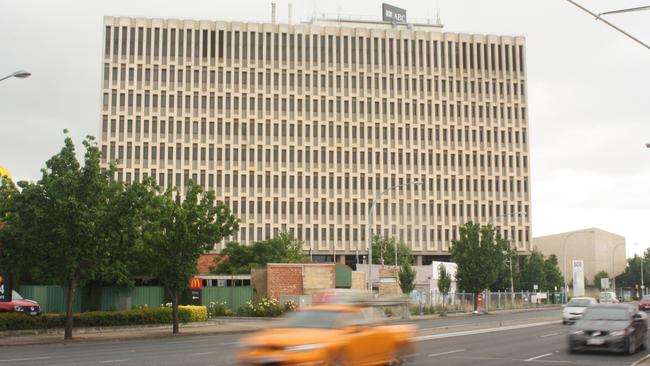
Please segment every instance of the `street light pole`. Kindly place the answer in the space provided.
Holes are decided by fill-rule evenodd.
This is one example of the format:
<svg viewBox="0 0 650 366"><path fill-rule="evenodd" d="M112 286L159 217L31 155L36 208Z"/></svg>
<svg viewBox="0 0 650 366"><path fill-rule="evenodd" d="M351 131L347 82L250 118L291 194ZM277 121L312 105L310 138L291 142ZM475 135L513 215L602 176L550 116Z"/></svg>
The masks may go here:
<svg viewBox="0 0 650 366"><path fill-rule="evenodd" d="M625 242L621 242L623 243L618 243L618 244L614 246L612 253L612 267L611 271L612 279L612 286L615 293L616 293L616 282L615 277L616 279L615 272L615 252L618 247L622 245L625 245Z"/></svg>
<svg viewBox="0 0 650 366"><path fill-rule="evenodd" d="M512 253L509 253L509 266L510 274L511 296L511 307L514 308L514 297L515 299L514 290L514 279L512 263L513 259L512 257ZM524 211L520 211L522 212L517 212L513 214L502 216L497 216L496 218L492 218L490 219L491 223L494 223L495 219L500 219L504 217L522 216L526 216L528 214ZM509 248L510 250L510 242L508 242Z"/></svg>
<svg viewBox="0 0 650 366"><path fill-rule="evenodd" d="M376 202L380 200L383 195L391 191L408 186L413 185L422 185L423 182L415 180L416 181L407 182L400 185L396 185L376 194L375 198L372 202L369 208L368 215L367 237L368 243L368 275L367 282L368 290L372 292L372 277L371 279L372 271L372 227L373 223L374 209ZM395 241L395 253L397 253L397 246L397 241ZM395 264L397 264L397 254L396 255L396 260Z"/></svg>
<svg viewBox="0 0 650 366"><path fill-rule="evenodd" d="M4 77L0 78L0 81L2 81L12 77L23 79L28 77L32 74L28 72L23 70L18 70L20 71L15 71L15 72Z"/></svg>

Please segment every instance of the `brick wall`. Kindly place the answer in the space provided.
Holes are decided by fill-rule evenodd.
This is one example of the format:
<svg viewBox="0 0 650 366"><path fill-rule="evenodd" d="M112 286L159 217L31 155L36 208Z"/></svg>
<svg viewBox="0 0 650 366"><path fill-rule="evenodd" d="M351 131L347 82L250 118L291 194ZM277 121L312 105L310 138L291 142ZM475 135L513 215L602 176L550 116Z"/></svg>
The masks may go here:
<svg viewBox="0 0 650 366"><path fill-rule="evenodd" d="M351 288L357 290L364 290L367 288L366 279L366 274L365 272L357 271L353 271L352 274L352 284Z"/></svg>
<svg viewBox="0 0 650 366"><path fill-rule="evenodd" d="M398 295L402 293L399 284L398 277L399 269L387 268L380 268L379 273L380 282L378 288L378 292L380 296L387 295ZM391 278L390 282L386 281Z"/></svg>
<svg viewBox="0 0 650 366"><path fill-rule="evenodd" d="M311 264L305 264L303 270L303 289L306 294L308 294L313 291L318 290L335 288L335 268L334 264L325 264L321 265Z"/></svg>
<svg viewBox="0 0 650 366"><path fill-rule="evenodd" d="M303 282L302 268L302 264L267 264L267 296L278 299L282 295L302 295L303 291L302 280Z"/></svg>

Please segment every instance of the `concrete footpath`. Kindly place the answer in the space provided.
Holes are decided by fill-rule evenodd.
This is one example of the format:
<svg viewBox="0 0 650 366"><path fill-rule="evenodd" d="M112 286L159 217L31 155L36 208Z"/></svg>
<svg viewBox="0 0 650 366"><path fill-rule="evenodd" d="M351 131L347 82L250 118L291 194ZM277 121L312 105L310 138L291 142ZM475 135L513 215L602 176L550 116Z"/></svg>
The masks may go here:
<svg viewBox="0 0 650 366"><path fill-rule="evenodd" d="M282 322L277 318L222 317L203 322L180 324L180 334L172 335L172 325L151 325L112 327L86 327L73 329L73 340L69 342L115 341L166 337L219 335L224 334L240 334L252 332L265 328L272 327ZM42 344L61 343L65 342L63 339L64 329L7 331L0 332L0 346L12 346ZM522 309L496 311L489 314L456 313L450 314L446 317L488 317L492 314L509 314L557 309L560 307L542 307L544 308ZM390 322L415 322L443 318L438 315L412 315L409 319L397 318L386 318Z"/></svg>

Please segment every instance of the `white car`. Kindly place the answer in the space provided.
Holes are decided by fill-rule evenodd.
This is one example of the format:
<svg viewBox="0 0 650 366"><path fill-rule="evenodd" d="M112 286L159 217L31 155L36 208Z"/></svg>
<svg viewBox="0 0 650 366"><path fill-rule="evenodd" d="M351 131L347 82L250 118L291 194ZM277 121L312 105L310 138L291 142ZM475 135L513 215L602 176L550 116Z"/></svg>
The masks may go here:
<svg viewBox="0 0 650 366"><path fill-rule="evenodd" d="M576 321L581 317L583 313L588 307L597 303L596 299L589 297L573 297L567 304L563 306L562 321L563 324L570 324Z"/></svg>
<svg viewBox="0 0 650 366"><path fill-rule="evenodd" d="M609 292L605 291L604 292L600 292L599 297L600 303L619 303L619 301L616 296L617 295L613 292Z"/></svg>

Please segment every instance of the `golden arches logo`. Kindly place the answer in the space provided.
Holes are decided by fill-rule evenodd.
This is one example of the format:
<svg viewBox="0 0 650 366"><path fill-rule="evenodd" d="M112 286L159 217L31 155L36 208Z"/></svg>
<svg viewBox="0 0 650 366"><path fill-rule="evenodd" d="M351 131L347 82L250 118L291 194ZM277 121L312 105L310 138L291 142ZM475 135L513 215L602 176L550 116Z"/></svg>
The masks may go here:
<svg viewBox="0 0 650 366"><path fill-rule="evenodd" d="M193 289L202 289L202 280L201 278L193 277L190 281L190 288Z"/></svg>

